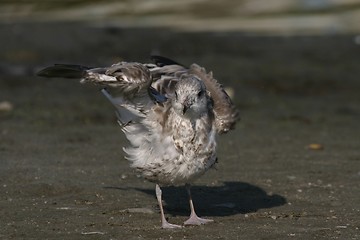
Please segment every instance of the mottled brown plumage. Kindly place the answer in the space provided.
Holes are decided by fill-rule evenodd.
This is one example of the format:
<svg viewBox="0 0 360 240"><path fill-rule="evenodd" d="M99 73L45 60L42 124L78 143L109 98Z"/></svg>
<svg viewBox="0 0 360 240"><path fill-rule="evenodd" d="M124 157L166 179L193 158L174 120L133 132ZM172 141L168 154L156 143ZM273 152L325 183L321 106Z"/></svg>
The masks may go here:
<svg viewBox="0 0 360 240"><path fill-rule="evenodd" d="M120 93L120 97L112 97L105 89L101 90L116 108L117 115L122 129L130 143L129 147L123 148L132 167L138 171L148 180L156 183L156 193L161 211L162 228L168 228L180 227L169 223L165 220L161 199L161 190L159 185L173 185L186 184L190 198L191 216L184 224L202 224L211 221L197 217L194 209L189 188L190 184L215 164L217 160L216 153L216 133L225 133L234 127L238 117L238 113L224 89L205 69L197 65L193 64L188 68L169 59L155 56L155 64L144 64L128 62L121 62L106 68L92 68L70 65L57 65L42 70L39 75L49 77L81 77L81 83L93 83L118 89Z"/></svg>

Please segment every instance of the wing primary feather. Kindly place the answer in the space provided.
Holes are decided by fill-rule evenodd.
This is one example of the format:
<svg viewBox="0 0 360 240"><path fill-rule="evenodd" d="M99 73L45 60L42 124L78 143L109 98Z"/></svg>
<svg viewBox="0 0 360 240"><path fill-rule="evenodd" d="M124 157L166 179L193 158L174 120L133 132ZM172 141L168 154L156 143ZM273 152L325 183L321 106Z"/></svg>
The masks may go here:
<svg viewBox="0 0 360 240"><path fill-rule="evenodd" d="M184 66L184 65L177 62L168 58L161 56L157 55L153 55L149 58L151 58L151 60L153 60L158 67L162 67L168 65L177 65L185 67Z"/></svg>
<svg viewBox="0 0 360 240"><path fill-rule="evenodd" d="M83 66L79 65L65 64L56 64L53 66L51 66L44 69L38 72L37 75L42 77L46 77L55 78L55 77L60 78L74 78L78 79L84 77L86 73L86 71L90 69L90 68Z"/></svg>

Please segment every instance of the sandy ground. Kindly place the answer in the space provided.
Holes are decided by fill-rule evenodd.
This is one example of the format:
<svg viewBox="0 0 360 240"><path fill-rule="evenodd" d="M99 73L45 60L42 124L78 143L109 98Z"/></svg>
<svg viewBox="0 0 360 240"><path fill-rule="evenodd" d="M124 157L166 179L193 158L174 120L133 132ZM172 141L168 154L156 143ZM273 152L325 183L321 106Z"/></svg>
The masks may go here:
<svg viewBox="0 0 360 240"><path fill-rule="evenodd" d="M50 24L20 23L0 26L0 201L0 239L360 239L360 138L360 46L355 43L354 36L280 37L254 36L236 32L176 32L165 29L124 29L113 27L97 27L90 24L54 22ZM151 52L171 57L185 64L196 62L214 71L216 77L235 92L234 101L240 110L242 119L232 133L219 137L219 162L216 170L211 170L194 185L193 194L199 214L216 220L211 224L174 230L162 230L153 185L138 177L129 167L121 148L127 143L115 121L112 107L101 95L96 87L80 85L77 80L43 79L32 75L38 68L58 62L104 65L121 60L146 61ZM184 188L164 188L164 200L169 221L180 224L186 219L189 209Z"/></svg>

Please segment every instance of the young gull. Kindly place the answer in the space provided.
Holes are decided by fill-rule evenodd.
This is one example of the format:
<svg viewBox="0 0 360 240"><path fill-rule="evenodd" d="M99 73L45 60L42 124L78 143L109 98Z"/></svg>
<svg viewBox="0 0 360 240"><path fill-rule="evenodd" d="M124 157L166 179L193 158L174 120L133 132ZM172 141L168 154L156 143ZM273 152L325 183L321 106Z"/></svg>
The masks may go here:
<svg viewBox="0 0 360 240"><path fill-rule="evenodd" d="M80 78L82 83L93 83L107 87L116 88L120 93L120 97L112 97L107 89L103 87L102 92L111 103L115 106L119 124L130 144L124 151L133 168L149 181L156 183L156 195L160 209L161 215L162 228L177 228L182 226L168 223L164 215L161 186L176 185L185 185L188 193L191 212L189 219L184 222L185 225L198 225L207 223L213 220L198 217L195 211L190 191L190 184L217 163L216 148L216 135L233 129L238 118L238 113L229 97L221 85L214 79L212 74L196 64L186 67L170 59L159 56L152 56L154 63L120 62L104 68L91 68L75 65L57 64L39 71L38 76L50 77Z"/></svg>

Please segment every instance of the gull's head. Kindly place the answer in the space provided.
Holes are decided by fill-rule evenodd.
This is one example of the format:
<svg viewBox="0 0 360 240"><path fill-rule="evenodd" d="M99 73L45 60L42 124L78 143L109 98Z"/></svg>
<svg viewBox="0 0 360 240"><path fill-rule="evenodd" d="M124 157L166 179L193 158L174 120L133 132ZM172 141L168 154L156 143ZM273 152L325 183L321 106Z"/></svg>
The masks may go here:
<svg viewBox="0 0 360 240"><path fill-rule="evenodd" d="M181 116L192 118L199 118L208 111L208 98L206 94L206 89L204 83L194 75L187 75L182 77L175 86L174 91L174 95L172 101L173 107L176 112Z"/></svg>

